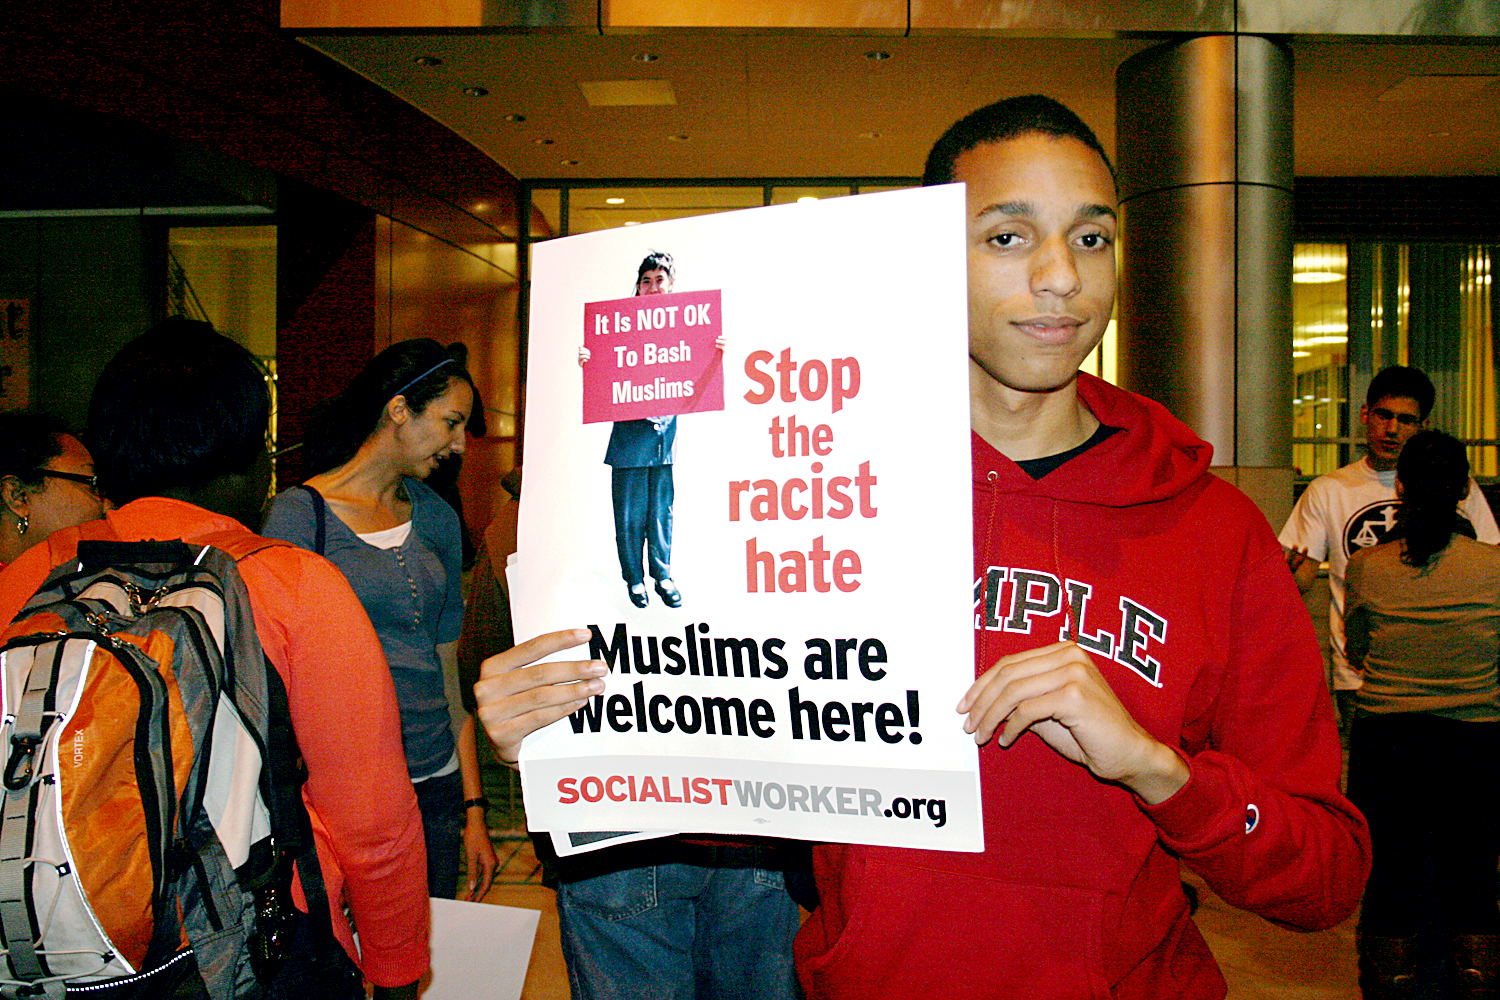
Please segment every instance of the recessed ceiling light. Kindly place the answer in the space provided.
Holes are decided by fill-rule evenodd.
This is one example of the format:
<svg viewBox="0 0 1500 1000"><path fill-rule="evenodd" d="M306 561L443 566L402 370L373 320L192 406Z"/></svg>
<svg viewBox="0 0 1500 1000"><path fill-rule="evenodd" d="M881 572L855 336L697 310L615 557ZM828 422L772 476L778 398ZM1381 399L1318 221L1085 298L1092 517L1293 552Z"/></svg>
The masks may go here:
<svg viewBox="0 0 1500 1000"><path fill-rule="evenodd" d="M574 159L564 159L559 161L561 165L568 166L575 166L579 164L579 161Z"/></svg>
<svg viewBox="0 0 1500 1000"><path fill-rule="evenodd" d="M884 61L892 57L889 52L881 50L874 50L865 53L865 57L873 61Z"/></svg>
<svg viewBox="0 0 1500 1000"><path fill-rule="evenodd" d="M485 202L476 202L473 207L474 211L482 213L488 211L489 207L489 204Z"/></svg>
<svg viewBox="0 0 1500 1000"><path fill-rule="evenodd" d="M646 63L657 61L660 57L654 53L646 52L641 52L631 57L636 61Z"/></svg>
<svg viewBox="0 0 1500 1000"><path fill-rule="evenodd" d="M605 199L606 203L612 205L619 205L624 204L625 200L623 197L610 197Z"/></svg>
<svg viewBox="0 0 1500 1000"><path fill-rule="evenodd" d="M637 226L642 224L638 221L633 220L624 222L623 225L628 227L633 226Z"/></svg>
<svg viewBox="0 0 1500 1000"><path fill-rule="evenodd" d="M815 202L819 200L816 196L801 196L797 198L797 203L804 203Z"/></svg>
<svg viewBox="0 0 1500 1000"><path fill-rule="evenodd" d="M440 65L444 62L441 58L431 55L422 55L414 58L413 63L426 67L435 67Z"/></svg>
<svg viewBox="0 0 1500 1000"><path fill-rule="evenodd" d="M682 134L675 134L666 136L667 141L680 142L689 141L689 136Z"/></svg>
<svg viewBox="0 0 1500 1000"><path fill-rule="evenodd" d="M470 97L477 98L487 96L489 92L486 88L475 86L463 88L462 93Z"/></svg>
<svg viewBox="0 0 1500 1000"><path fill-rule="evenodd" d="M510 113L503 116L505 121L515 123L520 123L526 121L526 116L522 114Z"/></svg>
<svg viewBox="0 0 1500 1000"><path fill-rule="evenodd" d="M555 140L548 138L539 138L534 140L534 144L546 146L554 144Z"/></svg>

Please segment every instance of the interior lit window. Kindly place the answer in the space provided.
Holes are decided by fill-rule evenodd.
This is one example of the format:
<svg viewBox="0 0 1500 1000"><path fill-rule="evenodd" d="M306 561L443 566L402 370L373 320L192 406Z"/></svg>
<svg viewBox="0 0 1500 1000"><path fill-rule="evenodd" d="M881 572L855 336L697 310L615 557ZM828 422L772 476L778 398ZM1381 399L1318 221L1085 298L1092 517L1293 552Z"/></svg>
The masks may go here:
<svg viewBox="0 0 1500 1000"><path fill-rule="evenodd" d="M764 203L763 188L759 186L715 187L679 187L572 188L568 193L567 235L672 219L689 217L760 206Z"/></svg>
<svg viewBox="0 0 1500 1000"><path fill-rule="evenodd" d="M1295 380L1293 400L1293 466L1304 475L1317 475L1337 468L1346 449L1339 440L1346 436L1348 335L1347 292L1348 253L1343 244L1300 244L1295 247L1293 263L1293 367Z"/></svg>
<svg viewBox="0 0 1500 1000"><path fill-rule="evenodd" d="M1437 400L1426 424L1467 441L1473 474L1481 480L1498 476L1495 375L1496 358L1492 319L1491 270L1495 247L1446 244L1351 243L1347 244L1297 244L1293 255L1293 358L1295 377L1293 405L1293 464L1302 477L1324 474L1359 457L1364 438L1358 414L1373 374L1390 365L1412 365L1427 373L1437 389Z"/></svg>

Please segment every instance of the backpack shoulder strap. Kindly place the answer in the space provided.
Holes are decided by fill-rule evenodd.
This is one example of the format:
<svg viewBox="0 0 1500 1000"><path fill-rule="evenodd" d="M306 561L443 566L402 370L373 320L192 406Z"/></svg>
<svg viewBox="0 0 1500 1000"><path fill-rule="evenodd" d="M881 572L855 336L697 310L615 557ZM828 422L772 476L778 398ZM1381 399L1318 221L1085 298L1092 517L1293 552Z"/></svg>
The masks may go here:
<svg viewBox="0 0 1500 1000"><path fill-rule="evenodd" d="M296 869L309 908L315 945L321 951L342 947L333 933L328 897L316 851L316 844L311 822L300 794L308 776L291 722L288 694L277 670L266 661L267 696L269 703L266 756L261 793L271 813L277 856L271 859L272 868L258 876L257 899L268 885L289 892L292 870ZM190 545L208 545L227 553L237 562L265 549L281 546L299 548L288 541L257 535L245 530L230 529L188 539ZM319 552L322 547L324 502L321 496L309 488L319 512L318 529Z"/></svg>
<svg viewBox="0 0 1500 1000"><path fill-rule="evenodd" d="M56 531L43 543L49 547L49 565L54 569L77 558L79 543L87 541L119 541L119 536L107 519L97 519L72 528Z"/></svg>
<svg viewBox="0 0 1500 1000"><path fill-rule="evenodd" d="M188 544L197 546L210 545L226 553L238 562L256 553L269 548L282 546L293 547L292 543L283 540L257 535L245 529L226 529L195 536L185 540Z"/></svg>
<svg viewBox="0 0 1500 1000"><path fill-rule="evenodd" d="M325 555L326 543L326 528L328 511L326 501L317 489L307 484L302 484L293 488L307 492L315 512L315 537L313 551L320 555Z"/></svg>
<svg viewBox="0 0 1500 1000"><path fill-rule="evenodd" d="M105 518L53 533L44 544L48 545L50 565L55 568L78 558L81 544L93 541L120 542L119 536ZM246 529L224 529L185 539L185 543L196 546L210 545L223 551L237 562L264 549L280 546L294 546L287 541L257 535Z"/></svg>

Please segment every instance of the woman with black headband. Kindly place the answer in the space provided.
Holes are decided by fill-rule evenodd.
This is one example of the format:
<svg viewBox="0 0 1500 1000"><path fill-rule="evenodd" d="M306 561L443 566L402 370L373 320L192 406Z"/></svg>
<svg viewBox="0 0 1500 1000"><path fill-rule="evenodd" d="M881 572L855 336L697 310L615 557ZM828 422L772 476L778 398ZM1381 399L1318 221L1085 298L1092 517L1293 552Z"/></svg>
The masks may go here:
<svg viewBox="0 0 1500 1000"><path fill-rule="evenodd" d="M452 726L444 676L456 677L456 650L462 619L460 530L456 512L423 482L442 459L465 450L465 431L474 419L477 395L469 374L438 342L422 339L401 342L378 354L315 419L305 442L306 483L274 498L262 532L323 554L342 570L369 614L389 662L402 718L403 743L423 820L427 846L430 895L451 899L457 889L461 842L468 862L467 896L474 900L485 895L497 861L488 833L472 714L463 714L460 726Z"/></svg>

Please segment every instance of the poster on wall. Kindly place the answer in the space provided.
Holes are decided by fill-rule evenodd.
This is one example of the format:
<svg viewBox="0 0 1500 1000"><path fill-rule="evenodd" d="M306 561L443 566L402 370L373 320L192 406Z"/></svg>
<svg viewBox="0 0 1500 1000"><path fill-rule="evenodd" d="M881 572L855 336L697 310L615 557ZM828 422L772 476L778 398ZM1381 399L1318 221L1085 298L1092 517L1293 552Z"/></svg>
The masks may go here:
<svg viewBox="0 0 1500 1000"><path fill-rule="evenodd" d="M31 363L30 300L25 298L0 298L0 410L23 409L30 406Z"/></svg>
<svg viewBox="0 0 1500 1000"><path fill-rule="evenodd" d="M517 637L580 626L593 632L588 654L609 664L606 691L571 716L527 738L520 761L529 824L569 846L588 847L613 835L559 836L569 831L670 831L759 835L965 851L983 850L976 749L953 707L973 679L966 270L962 187L946 186L772 207L603 231L533 246L524 470L518 549L508 572Z"/></svg>

